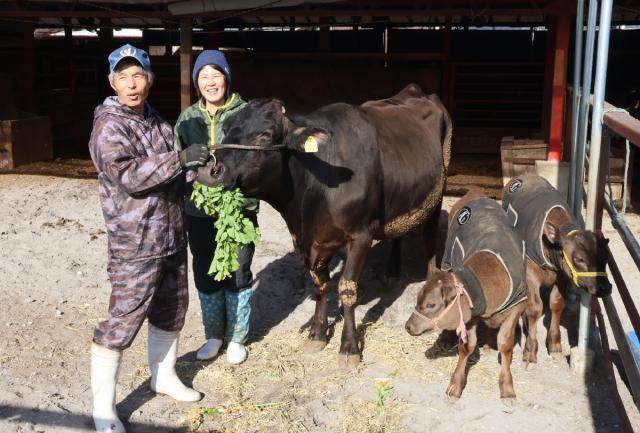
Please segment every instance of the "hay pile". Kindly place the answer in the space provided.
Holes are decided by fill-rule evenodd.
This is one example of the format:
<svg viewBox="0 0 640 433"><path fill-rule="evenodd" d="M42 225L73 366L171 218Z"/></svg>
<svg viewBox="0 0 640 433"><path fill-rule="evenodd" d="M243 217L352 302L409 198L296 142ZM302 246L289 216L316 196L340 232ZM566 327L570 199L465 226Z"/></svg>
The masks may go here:
<svg viewBox="0 0 640 433"><path fill-rule="evenodd" d="M294 433L326 430L353 433L409 432L403 422L403 417L411 405L393 393L394 379L409 380L418 384L435 384L442 388L443 395L457 360L456 348L446 351L436 343L437 334L418 338L409 336L402 327L390 326L380 322L363 323L357 328L363 348L363 362L354 370L338 369L336 356L339 348L342 322L333 322L331 332L335 334L322 352L311 355L304 355L301 350L307 333L296 329L274 330L262 340L251 345L249 361L238 366L231 366L221 357L209 363L189 363L180 367L194 369L198 382L210 384L215 394L216 406L196 406L186 417L189 431L237 433L244 432ZM491 356L480 362L476 353L468 363L474 366L468 380L486 384L486 392L493 394L497 393L497 375L499 366ZM381 379L389 384L386 396L380 405L379 385ZM385 378L370 377L373 370L387 372ZM308 420L311 414L315 425L305 425L302 420Z"/></svg>

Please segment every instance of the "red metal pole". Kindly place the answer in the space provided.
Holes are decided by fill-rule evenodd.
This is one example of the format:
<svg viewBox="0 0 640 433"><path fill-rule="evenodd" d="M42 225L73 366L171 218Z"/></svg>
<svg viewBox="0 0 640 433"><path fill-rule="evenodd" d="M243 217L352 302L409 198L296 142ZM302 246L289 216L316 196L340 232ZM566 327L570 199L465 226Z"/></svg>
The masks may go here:
<svg viewBox="0 0 640 433"><path fill-rule="evenodd" d="M567 82L567 70L569 43L571 24L570 16L565 14L557 17L556 21L555 44L555 48L553 62L553 78L551 104L551 113L549 133L549 145L548 161L560 161L562 156L565 105Z"/></svg>

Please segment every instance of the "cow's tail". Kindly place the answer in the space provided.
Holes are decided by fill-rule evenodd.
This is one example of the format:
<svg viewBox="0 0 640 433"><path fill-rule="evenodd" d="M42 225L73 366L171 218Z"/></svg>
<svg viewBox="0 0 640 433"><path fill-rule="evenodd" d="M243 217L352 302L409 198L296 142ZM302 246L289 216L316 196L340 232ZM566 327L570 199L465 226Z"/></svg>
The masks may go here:
<svg viewBox="0 0 640 433"><path fill-rule="evenodd" d="M443 155L443 161L445 173L448 173L448 169L451 158L452 132L453 133L452 121L450 116L447 110L443 104L442 108L443 112L443 116L445 124L445 128L443 140L443 149L442 147Z"/></svg>
<svg viewBox="0 0 640 433"><path fill-rule="evenodd" d="M434 103L441 109L443 116L443 124L441 126L441 134L442 146L443 162L445 174L448 174L448 168L450 163L451 155L452 133L453 131L451 118L446 108L440 99L436 94L433 94L428 97Z"/></svg>
<svg viewBox="0 0 640 433"><path fill-rule="evenodd" d="M451 118L446 108L440 99L435 95L437 99L435 101L442 111L444 124L441 131L442 137L442 143L443 162L445 173L448 173L448 168L450 163L451 157L452 133L453 133L452 122Z"/></svg>

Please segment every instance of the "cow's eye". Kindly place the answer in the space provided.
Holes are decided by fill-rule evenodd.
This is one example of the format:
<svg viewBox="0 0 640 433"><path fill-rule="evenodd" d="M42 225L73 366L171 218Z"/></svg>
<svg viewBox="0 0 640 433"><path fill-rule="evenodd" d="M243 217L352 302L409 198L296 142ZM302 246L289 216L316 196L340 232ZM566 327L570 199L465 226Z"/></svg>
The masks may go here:
<svg viewBox="0 0 640 433"><path fill-rule="evenodd" d="M436 306L437 305L433 303L430 303L426 304L425 308L428 309L434 309Z"/></svg>

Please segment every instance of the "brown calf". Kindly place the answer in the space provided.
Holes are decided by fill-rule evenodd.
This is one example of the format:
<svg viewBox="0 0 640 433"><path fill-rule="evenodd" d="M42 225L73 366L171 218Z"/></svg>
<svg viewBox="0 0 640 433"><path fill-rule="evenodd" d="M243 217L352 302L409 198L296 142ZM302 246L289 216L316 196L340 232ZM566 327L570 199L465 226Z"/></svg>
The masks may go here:
<svg viewBox="0 0 640 433"><path fill-rule="evenodd" d="M611 285L606 276L607 246L608 240L598 238L593 232L580 229L574 218L568 210L568 205L556 189L541 177L531 174L527 174L511 180L503 189L503 208L512 219L518 236L525 241L527 260L527 283L531 293L527 306L528 333L523 355L525 362L537 362L537 323L543 309L540 294L541 290L550 290L549 305L551 312L551 318L547 338L547 348L549 353L562 352L560 333L560 319L565 306L569 282L591 294L601 297L611 295Z"/></svg>
<svg viewBox="0 0 640 433"><path fill-rule="evenodd" d="M466 365L477 344L476 332L477 324L482 321L492 328L498 328L497 345L502 357L499 379L500 396L504 399L515 399L512 376L510 368L515 340L515 327L526 306L525 266L522 257L522 248L506 217L496 202L473 192L460 199L451 210L447 243L448 247L454 244L452 227L461 222L472 232L477 231L481 237L489 238L475 244L477 248L469 248L459 262L452 254L451 268L436 272L426 283L419 293L415 309L405 326L409 334L416 336L424 333L439 330L457 331L459 335L458 349L459 355L458 362L446 392L449 397L460 398L466 383ZM484 248L495 241L506 246L502 251L488 250ZM487 218L483 219L477 214L481 210L488 213ZM448 265L448 250L442 265ZM516 292L516 281L520 290ZM460 217L465 214L469 217Z"/></svg>

